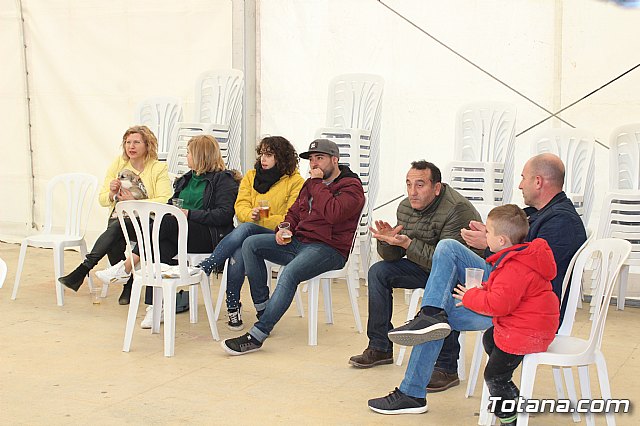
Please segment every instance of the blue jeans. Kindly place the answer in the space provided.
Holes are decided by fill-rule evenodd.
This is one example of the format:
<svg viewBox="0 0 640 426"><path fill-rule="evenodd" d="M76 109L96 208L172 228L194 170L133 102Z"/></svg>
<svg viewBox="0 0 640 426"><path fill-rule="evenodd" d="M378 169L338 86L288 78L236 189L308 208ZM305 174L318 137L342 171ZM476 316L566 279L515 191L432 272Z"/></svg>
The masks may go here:
<svg viewBox="0 0 640 426"><path fill-rule="evenodd" d="M241 288L244 282L245 272L245 265L242 253L242 246L245 239L252 235L265 234L274 234L274 231L251 222L242 223L220 241L212 253L201 265L208 274L216 267L222 266L227 259L229 259L227 270L226 306L229 310L238 308L240 300L240 294ZM255 296L252 291L252 297L255 302Z"/></svg>
<svg viewBox="0 0 640 426"><path fill-rule="evenodd" d="M482 258L457 241L447 239L439 242L433 255L432 268L425 289L422 306L431 306L441 308L446 311L451 328L460 331L466 331L485 330L492 326L492 317L478 314L462 306L456 307L457 300L452 297L452 292L457 283L465 282L465 268L470 267L485 269L483 281L487 279L492 267ZM413 347L405 375L399 389L404 393L413 397L424 398L426 394L426 387L429 382L437 359L443 344L443 339L427 342Z"/></svg>
<svg viewBox="0 0 640 426"><path fill-rule="evenodd" d="M340 269L345 265L346 259L335 249L325 243L304 243L293 237L291 242L285 246L277 244L273 235L255 235L246 239L242 248L246 271L254 300L255 307L259 311L264 310L260 319L249 332L258 341L263 342L289 307L294 297L299 283L310 279L326 271ZM287 266L281 272L278 280L278 284L270 298L264 259L277 264Z"/></svg>
<svg viewBox="0 0 640 426"><path fill-rule="evenodd" d="M393 288L400 288L414 289L423 287L429 275L415 263L403 258L396 261L383 261L373 264L368 271L368 310L369 314L367 328L367 335L369 339L369 348L384 352L392 352L393 344L388 338L388 331L394 327L391 322L393 303Z"/></svg>

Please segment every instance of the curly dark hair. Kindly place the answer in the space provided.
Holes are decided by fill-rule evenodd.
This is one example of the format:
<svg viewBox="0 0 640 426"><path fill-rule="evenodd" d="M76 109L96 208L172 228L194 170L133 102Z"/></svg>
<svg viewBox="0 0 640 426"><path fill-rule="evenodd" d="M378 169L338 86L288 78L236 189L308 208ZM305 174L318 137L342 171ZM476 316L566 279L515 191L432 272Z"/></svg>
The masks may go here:
<svg viewBox="0 0 640 426"><path fill-rule="evenodd" d="M256 153L258 157L255 164L256 169L261 167L260 156L263 152L273 153L275 156L277 169L284 175L291 175L297 170L299 161L297 152L291 143L285 138L281 136L267 136L262 139L256 148Z"/></svg>

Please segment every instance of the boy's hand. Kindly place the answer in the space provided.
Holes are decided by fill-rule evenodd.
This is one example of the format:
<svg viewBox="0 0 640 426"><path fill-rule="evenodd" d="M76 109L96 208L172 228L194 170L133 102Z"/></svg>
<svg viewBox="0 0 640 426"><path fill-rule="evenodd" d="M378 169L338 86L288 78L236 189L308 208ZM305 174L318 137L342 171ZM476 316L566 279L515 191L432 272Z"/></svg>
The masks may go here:
<svg viewBox="0 0 640 426"><path fill-rule="evenodd" d="M456 307L463 306L462 300L467 290L465 286L458 284L456 288L454 288L454 291L456 293L451 295L456 299L461 301L455 304Z"/></svg>

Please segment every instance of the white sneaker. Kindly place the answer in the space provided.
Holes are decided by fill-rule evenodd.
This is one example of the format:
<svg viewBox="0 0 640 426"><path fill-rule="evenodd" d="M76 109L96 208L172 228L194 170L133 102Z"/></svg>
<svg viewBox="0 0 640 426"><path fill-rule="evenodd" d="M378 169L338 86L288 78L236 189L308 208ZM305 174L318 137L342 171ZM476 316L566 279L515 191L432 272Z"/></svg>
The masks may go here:
<svg viewBox="0 0 640 426"><path fill-rule="evenodd" d="M129 279L131 274L125 272L125 261L121 261L116 264L112 266L101 271L98 271L94 274L105 284L125 284Z"/></svg>
<svg viewBox="0 0 640 426"><path fill-rule="evenodd" d="M151 329L153 324L153 305L149 305L146 309L146 313L144 318L141 322L140 325L142 329ZM160 323L163 323L164 321L163 309L162 308L160 315Z"/></svg>

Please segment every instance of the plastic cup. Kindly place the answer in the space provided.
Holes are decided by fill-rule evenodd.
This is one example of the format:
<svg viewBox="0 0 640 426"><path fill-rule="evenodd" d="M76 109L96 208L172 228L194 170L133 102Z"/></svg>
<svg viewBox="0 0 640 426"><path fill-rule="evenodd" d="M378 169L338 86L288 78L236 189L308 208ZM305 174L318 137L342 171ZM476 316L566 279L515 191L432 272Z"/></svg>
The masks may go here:
<svg viewBox="0 0 640 426"><path fill-rule="evenodd" d="M283 241L287 244L291 242L292 234L290 230L290 223L288 222L283 222L278 225L279 231L281 231L281 236Z"/></svg>
<svg viewBox="0 0 640 426"><path fill-rule="evenodd" d="M172 201L172 205L173 205L178 208L182 209L183 208L183 204L184 200L180 198L174 198L170 201Z"/></svg>
<svg viewBox="0 0 640 426"><path fill-rule="evenodd" d="M479 268L465 268L465 287L468 289L476 287L481 287L483 277L484 273L484 270Z"/></svg>
<svg viewBox="0 0 640 426"><path fill-rule="evenodd" d="M101 303L101 287L98 287L94 285L94 286L91 290L91 296L92 304L96 305Z"/></svg>
<svg viewBox="0 0 640 426"><path fill-rule="evenodd" d="M260 200L258 201L259 213L259 217L262 219L268 218L270 213L270 209L269 202L268 200Z"/></svg>

